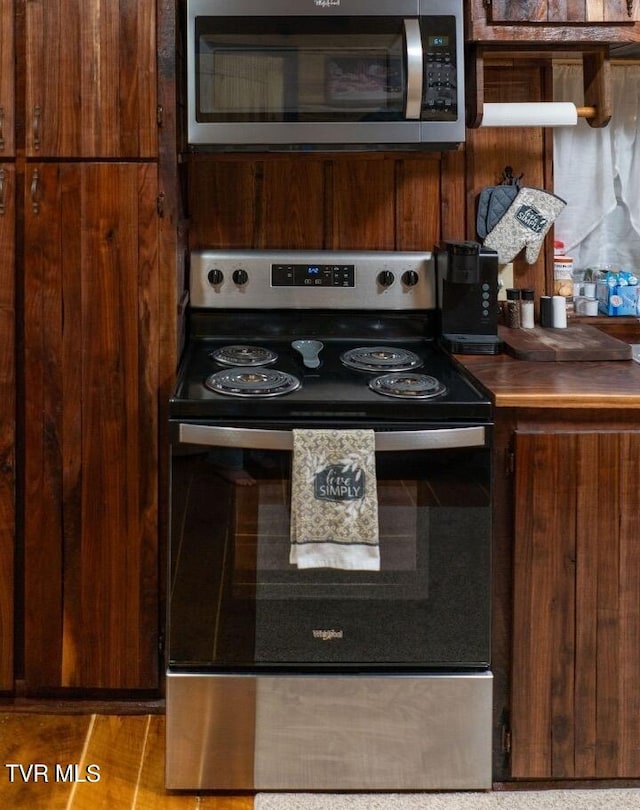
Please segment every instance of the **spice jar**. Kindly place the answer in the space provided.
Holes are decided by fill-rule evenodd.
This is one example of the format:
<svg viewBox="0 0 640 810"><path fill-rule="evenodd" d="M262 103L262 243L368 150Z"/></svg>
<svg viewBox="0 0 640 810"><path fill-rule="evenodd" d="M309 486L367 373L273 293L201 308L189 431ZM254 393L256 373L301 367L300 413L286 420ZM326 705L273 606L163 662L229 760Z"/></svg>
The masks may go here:
<svg viewBox="0 0 640 810"><path fill-rule="evenodd" d="M506 325L510 328L520 328L521 323L520 300L520 290L516 288L511 288L506 290L506 295L507 299L506 304Z"/></svg>
<svg viewBox="0 0 640 810"><path fill-rule="evenodd" d="M566 256L554 256L554 287L553 294L562 296L570 299L573 295L573 258Z"/></svg>
<svg viewBox="0 0 640 810"><path fill-rule="evenodd" d="M531 289L523 289L521 292L521 327L529 329L534 327L534 300L535 292Z"/></svg>

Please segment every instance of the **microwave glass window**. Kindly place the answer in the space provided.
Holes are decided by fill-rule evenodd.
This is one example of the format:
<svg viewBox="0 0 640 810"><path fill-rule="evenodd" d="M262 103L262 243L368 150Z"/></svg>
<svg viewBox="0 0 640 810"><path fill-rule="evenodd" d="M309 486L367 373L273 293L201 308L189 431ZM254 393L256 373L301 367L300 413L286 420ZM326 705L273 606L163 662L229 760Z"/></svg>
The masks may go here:
<svg viewBox="0 0 640 810"><path fill-rule="evenodd" d="M366 120L370 118L402 119L406 79L402 20L395 18L380 18L369 21L358 20L357 31L351 31L349 19L319 21L298 18L293 26L290 18L269 18L257 21L201 18L196 27L198 43L196 69L197 120L202 122L231 121L297 121Z"/></svg>

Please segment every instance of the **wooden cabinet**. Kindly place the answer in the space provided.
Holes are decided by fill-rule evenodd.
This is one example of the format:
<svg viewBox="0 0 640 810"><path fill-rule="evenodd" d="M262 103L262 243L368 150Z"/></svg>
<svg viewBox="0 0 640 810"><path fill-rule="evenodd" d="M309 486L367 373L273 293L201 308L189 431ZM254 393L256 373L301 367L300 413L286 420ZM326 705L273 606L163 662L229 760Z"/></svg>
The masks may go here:
<svg viewBox="0 0 640 810"><path fill-rule="evenodd" d="M15 519L15 369L14 354L15 340L14 283L15 250L14 241L15 217L15 168L13 164L0 162L0 428L0 691L11 690L14 678L13 665L14 612L13 590Z"/></svg>
<svg viewBox="0 0 640 810"><path fill-rule="evenodd" d="M161 535L165 528L159 493L166 495L166 461L159 449L166 441L166 409L176 363L176 284L175 147L175 3L159 0L31 0L18 4L17 69L21 113L17 155L22 203L16 229L24 360L19 370L23 393L18 409L23 436L20 459L24 533L24 609L18 619L25 671L19 673L28 695L74 690L158 690L161 601Z"/></svg>
<svg viewBox="0 0 640 810"><path fill-rule="evenodd" d="M14 0L0 0L0 161L15 155L14 134L14 103L15 93L14 70Z"/></svg>
<svg viewBox="0 0 640 810"><path fill-rule="evenodd" d="M28 157L152 158L157 156L156 7L154 0L119 0L31 0L25 4L25 129L26 153Z"/></svg>
<svg viewBox="0 0 640 810"><path fill-rule="evenodd" d="M0 691L12 690L14 679L14 581L15 505L15 332L14 290L15 266L15 189L16 185L14 123L15 86L14 71L14 0L0 0L0 410Z"/></svg>
<svg viewBox="0 0 640 810"><path fill-rule="evenodd" d="M517 3L510 0L470 0L467 4L467 36L469 40L490 43L525 41L542 43L623 42L640 40L640 0L571 0L567 3L554 0L523 0Z"/></svg>
<svg viewBox="0 0 640 810"><path fill-rule="evenodd" d="M157 167L154 163L66 163L28 164L25 186L24 350L25 360L24 462L25 472L25 681L29 692L58 687L148 689L158 685L158 406L159 342Z"/></svg>
<svg viewBox="0 0 640 810"><path fill-rule="evenodd" d="M525 779L640 778L640 557L640 430L633 428L633 413L625 424L607 426L606 414L581 428L579 413L565 419L566 427L519 423L515 434L515 514L513 558L513 619L511 693L511 777Z"/></svg>
<svg viewBox="0 0 640 810"><path fill-rule="evenodd" d="M523 22L528 24L547 23L587 23L596 24L602 22L627 22L640 19L637 0L575 0L571 2L560 3L549 0L531 0L515 3L511 0L491 0L486 4L489 21L497 23L516 23Z"/></svg>

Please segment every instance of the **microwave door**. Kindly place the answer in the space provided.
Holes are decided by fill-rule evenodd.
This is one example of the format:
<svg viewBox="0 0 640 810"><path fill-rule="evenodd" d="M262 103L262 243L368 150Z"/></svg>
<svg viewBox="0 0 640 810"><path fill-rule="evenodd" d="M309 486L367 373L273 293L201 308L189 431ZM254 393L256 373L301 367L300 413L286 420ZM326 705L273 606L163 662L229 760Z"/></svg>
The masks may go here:
<svg viewBox="0 0 640 810"><path fill-rule="evenodd" d="M424 62L421 25L418 17L391 17L367 19L343 17L319 21L263 18L240 22L233 18L196 20L191 33L194 47L188 57L189 84L189 139L191 144L239 146L254 144L283 144L418 143L420 131Z"/></svg>

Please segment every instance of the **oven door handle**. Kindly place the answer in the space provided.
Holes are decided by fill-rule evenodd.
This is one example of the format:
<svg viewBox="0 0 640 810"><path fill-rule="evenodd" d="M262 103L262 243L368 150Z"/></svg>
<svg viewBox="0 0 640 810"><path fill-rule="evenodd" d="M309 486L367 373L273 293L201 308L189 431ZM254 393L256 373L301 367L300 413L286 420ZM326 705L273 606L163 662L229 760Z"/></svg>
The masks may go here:
<svg viewBox="0 0 640 810"><path fill-rule="evenodd" d="M289 430L241 428L183 423L178 423L175 428L175 437L179 443L232 448L292 451L293 447L293 432ZM427 450L474 447L484 447L487 443L486 426L465 427L419 430L377 432L375 436L376 452L420 451Z"/></svg>

